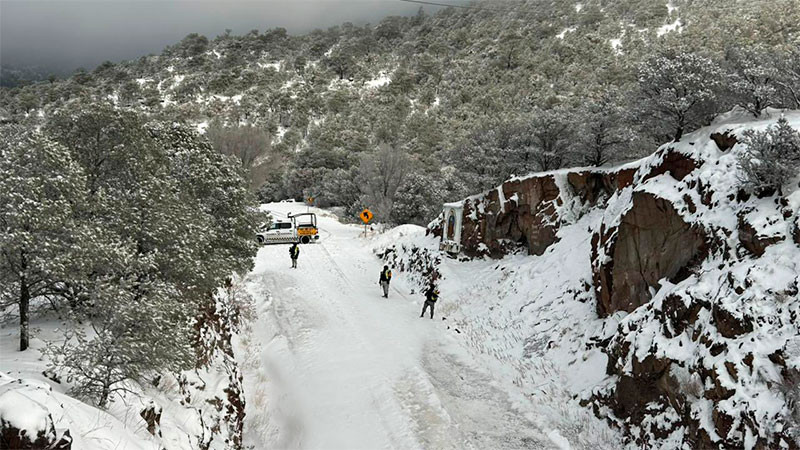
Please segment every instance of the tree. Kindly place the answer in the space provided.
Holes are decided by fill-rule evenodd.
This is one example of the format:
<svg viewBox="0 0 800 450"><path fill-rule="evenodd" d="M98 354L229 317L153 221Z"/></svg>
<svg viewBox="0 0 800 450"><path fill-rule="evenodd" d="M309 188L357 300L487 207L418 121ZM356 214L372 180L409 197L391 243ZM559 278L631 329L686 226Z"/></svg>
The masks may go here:
<svg viewBox="0 0 800 450"><path fill-rule="evenodd" d="M256 181L254 177L254 170L257 160L261 157L270 154L272 149L271 136L264 129L250 125L242 125L230 127L225 127L215 120L207 130L206 135L215 150L224 155L234 156L240 163L242 168L250 176L251 182ZM270 163L275 164L274 158Z"/></svg>
<svg viewBox="0 0 800 450"><path fill-rule="evenodd" d="M588 99L584 107L579 111L576 120L577 130L573 151L577 157L576 162L580 164L594 166L601 166L617 159L633 138L634 134L626 110L617 94L610 90L606 90L596 99Z"/></svg>
<svg viewBox="0 0 800 450"><path fill-rule="evenodd" d="M330 54L325 60L327 66L337 74L340 80L342 80L351 74L355 67L355 62L354 53L351 47L345 44L341 44L333 49Z"/></svg>
<svg viewBox="0 0 800 450"><path fill-rule="evenodd" d="M96 251L83 257L82 273L61 283L60 296L77 300L69 304L73 319L83 321L93 332L87 334L83 326L73 326L62 345L50 344L48 350L54 366L75 379L75 392L106 406L115 392L124 389L124 380L144 381L142 377L154 370L179 370L191 367L194 363L192 321L231 273L249 271L257 247L252 238L260 221L252 194L248 192L240 163L233 158L214 151L207 141L185 127L171 124L145 123L142 116L105 110L104 120L96 120L96 110L68 110L68 118L56 114L44 128L69 147L71 157L87 165L94 175L92 189L86 188L87 205L78 217L92 229L103 230L92 237ZM94 142L102 142L106 152L95 152ZM89 123L93 126L75 126L75 123Z"/></svg>
<svg viewBox="0 0 800 450"><path fill-rule="evenodd" d="M741 48L733 48L728 51L727 60L728 64L731 69L729 88L734 97L734 102L751 113L754 117L758 117L765 108L774 106L780 103L779 87L777 83L779 72L777 66L776 55L768 48L762 45L756 45L751 47Z"/></svg>
<svg viewBox="0 0 800 450"><path fill-rule="evenodd" d="M667 135L678 142L687 128L700 126L717 112L719 91L721 87L720 67L709 58L697 54L678 51L672 51L651 57L639 66L640 112L643 118L649 118L650 134L659 139Z"/></svg>
<svg viewBox="0 0 800 450"><path fill-rule="evenodd" d="M786 119L782 117L778 121L776 125L763 131L746 130L743 141L747 149L739 155L738 160L739 166L742 173L741 182L745 188L759 195L769 194L776 191L780 192L782 188L800 172L800 134L790 126Z"/></svg>
<svg viewBox="0 0 800 450"><path fill-rule="evenodd" d="M554 170L562 167L567 159L574 118L572 112L563 106L556 106L547 110L535 108L529 123L529 129L531 144L534 150L529 157L537 164L539 170L544 171Z"/></svg>
<svg viewBox="0 0 800 450"><path fill-rule="evenodd" d="M778 54L778 78L775 82L780 88L784 102L787 106L796 109L800 108L800 49L796 46L791 46Z"/></svg>
<svg viewBox="0 0 800 450"><path fill-rule="evenodd" d="M362 194L362 202L374 212L377 219L387 221L391 219L391 213L397 190L403 182L409 170L409 160L407 155L401 150L386 144L381 144L375 153L362 156L359 168L358 184Z"/></svg>
<svg viewBox="0 0 800 450"><path fill-rule="evenodd" d="M76 210L81 208L86 181L82 170L74 161L66 148L33 131L27 131L15 126L4 126L0 131L0 223L3 231L0 235L0 305L17 303L19 309L20 321L20 352L29 347L29 309L32 299L52 294L58 290L59 284L73 276L79 263L74 259L80 255L79 248L85 244L75 220Z"/></svg>
<svg viewBox="0 0 800 450"><path fill-rule="evenodd" d="M443 196L442 181L427 174L416 172L411 172L405 178L397 190L391 212L392 222L401 224L406 223L425 225L441 211L441 205Z"/></svg>

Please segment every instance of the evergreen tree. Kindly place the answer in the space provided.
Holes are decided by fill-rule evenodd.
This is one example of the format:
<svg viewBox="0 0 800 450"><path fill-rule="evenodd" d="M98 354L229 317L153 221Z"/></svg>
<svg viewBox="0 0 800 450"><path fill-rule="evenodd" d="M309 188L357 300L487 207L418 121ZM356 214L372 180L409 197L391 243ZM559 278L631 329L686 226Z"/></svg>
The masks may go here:
<svg viewBox="0 0 800 450"><path fill-rule="evenodd" d="M20 320L20 351L27 350L30 341L29 314L31 301L39 297L54 295L59 291L62 283L74 277L80 268L81 247L91 243L91 237L82 232L75 218L83 204L86 179L80 166L74 162L67 149L37 132L25 130L16 126L1 126L0 131L0 225L3 231L0 235L0 301L1 305L18 304Z"/></svg>
<svg viewBox="0 0 800 450"><path fill-rule="evenodd" d="M749 111L754 117L758 117L765 108L778 105L781 101L777 82L779 77L778 65L774 59L776 56L767 46L758 45L750 47L729 49L727 62L732 71L728 85L734 98L734 103Z"/></svg>
<svg viewBox="0 0 800 450"><path fill-rule="evenodd" d="M739 166L742 173L742 182L745 188L760 195L779 191L791 180L797 177L800 172L800 134L790 126L787 120L781 117L776 125L760 132L751 130L745 132L743 142L747 148L738 158Z"/></svg>

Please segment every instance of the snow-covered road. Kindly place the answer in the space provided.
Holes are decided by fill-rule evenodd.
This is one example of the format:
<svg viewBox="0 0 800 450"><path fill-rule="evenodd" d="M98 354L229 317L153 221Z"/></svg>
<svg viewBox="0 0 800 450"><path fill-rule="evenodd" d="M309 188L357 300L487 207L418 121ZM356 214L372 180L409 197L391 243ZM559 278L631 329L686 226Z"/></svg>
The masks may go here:
<svg viewBox="0 0 800 450"><path fill-rule="evenodd" d="M410 294L397 271L389 299L382 298L377 282L381 263L370 251L369 241L359 237L360 227L339 224L333 217L319 216L322 238L319 244L302 246L297 270L291 269L286 245L266 246L259 251L255 268L246 281L250 292L255 298L258 315L247 350L253 363L245 370L245 386L247 399L246 444L261 448L317 449L444 448L554 448L553 444L527 416L513 409L507 390L498 387L490 370L481 366L447 328L438 311L434 320L419 317L423 296ZM275 204L269 208L279 214L305 210L301 205Z"/></svg>

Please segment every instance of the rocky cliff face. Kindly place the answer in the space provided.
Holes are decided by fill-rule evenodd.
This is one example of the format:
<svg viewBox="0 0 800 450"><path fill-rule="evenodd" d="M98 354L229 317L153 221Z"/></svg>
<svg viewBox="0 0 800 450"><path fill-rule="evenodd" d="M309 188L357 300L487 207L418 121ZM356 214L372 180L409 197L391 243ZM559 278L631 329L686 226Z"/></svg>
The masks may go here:
<svg viewBox="0 0 800 450"><path fill-rule="evenodd" d="M560 231L591 214L591 252L585 256L593 277L586 291L594 297L596 313L615 331L595 339L608 358L606 382L586 393L584 404L593 408L596 414L623 429L634 445L701 448L800 448L800 229L800 189L796 181L780 196L756 198L739 189L737 156L743 149L735 138L746 128L762 129L774 123L776 118L757 122L733 115L683 138L682 142L665 145L650 157L614 170L558 171L509 180L496 189L464 200L463 246L465 255L498 257L521 246L532 255L541 255L562 237ZM800 113L788 113L789 120L796 129L800 128Z"/></svg>
<svg viewBox="0 0 800 450"><path fill-rule="evenodd" d="M616 170L595 170L559 171L512 179L493 190L464 200L464 211L462 235L462 251L469 256L490 255L497 258L518 247L525 247L531 255L540 255L557 240L556 232L563 224L572 222L584 211L603 202L612 194L630 184L635 167L624 167Z"/></svg>

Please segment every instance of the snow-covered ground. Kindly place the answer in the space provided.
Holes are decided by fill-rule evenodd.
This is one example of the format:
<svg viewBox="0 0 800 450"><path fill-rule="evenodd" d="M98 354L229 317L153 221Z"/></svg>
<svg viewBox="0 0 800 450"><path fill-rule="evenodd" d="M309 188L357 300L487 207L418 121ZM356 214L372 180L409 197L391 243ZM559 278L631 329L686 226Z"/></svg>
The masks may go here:
<svg viewBox="0 0 800 450"><path fill-rule="evenodd" d="M619 448L618 437L580 405L559 385L564 381L556 365L523 361L520 336L513 327L492 338L460 329L449 315L465 293L444 289L434 320L419 317L423 299L414 281L396 269L389 298L382 298L377 280L382 264L373 251L399 239L433 244L420 227L404 226L378 236L363 237L363 227L341 224L332 215L317 209L322 237L318 244L301 246L298 270L291 270L286 246L266 246L259 251L255 268L245 281L256 302L258 321L240 349L250 360L244 370L248 414L245 422L246 444L261 448L570 448L581 448L587 434L593 434L593 448L606 443L608 448ZM453 263L447 267L449 279L466 281L462 285L471 287L475 277L502 276L491 260L465 264ZM578 355L598 372L572 374L576 384L596 382L605 362L591 355ZM300 204L281 203L264 206L278 216L307 209ZM535 392L521 378L530 375L547 376ZM471 304L493 308L486 291L479 291ZM468 321L462 309L458 320ZM492 317L472 317L478 322Z"/></svg>

